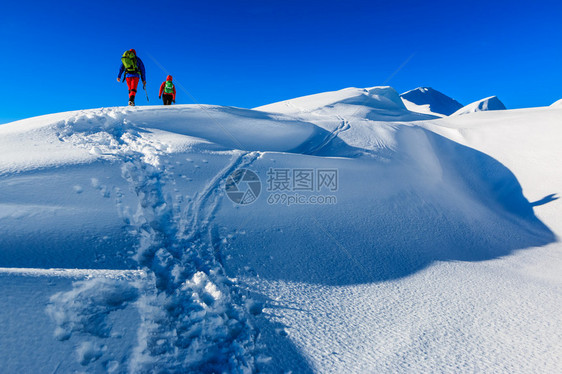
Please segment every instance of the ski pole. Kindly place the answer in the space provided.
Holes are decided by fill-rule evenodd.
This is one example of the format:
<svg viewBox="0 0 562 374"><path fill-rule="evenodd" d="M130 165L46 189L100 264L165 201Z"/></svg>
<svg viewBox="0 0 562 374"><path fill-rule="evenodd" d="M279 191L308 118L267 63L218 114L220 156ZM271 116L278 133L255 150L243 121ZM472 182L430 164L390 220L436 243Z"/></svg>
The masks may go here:
<svg viewBox="0 0 562 374"><path fill-rule="evenodd" d="M146 96L147 100L148 103L149 101L149 99L148 94L146 89L146 85L144 84L143 83L143 88L145 91Z"/></svg>

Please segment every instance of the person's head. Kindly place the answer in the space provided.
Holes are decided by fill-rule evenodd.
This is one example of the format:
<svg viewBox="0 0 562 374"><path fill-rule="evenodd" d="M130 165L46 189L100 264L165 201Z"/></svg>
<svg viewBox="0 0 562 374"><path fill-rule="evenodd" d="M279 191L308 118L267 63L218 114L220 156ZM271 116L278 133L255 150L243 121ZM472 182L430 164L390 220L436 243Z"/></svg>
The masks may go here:
<svg viewBox="0 0 562 374"><path fill-rule="evenodd" d="M172 79L172 76L170 75L168 75L166 79L166 81L170 81L171 83Z"/></svg>
<svg viewBox="0 0 562 374"><path fill-rule="evenodd" d="M136 53L135 49L130 49L129 51L132 52L136 57Z"/></svg>

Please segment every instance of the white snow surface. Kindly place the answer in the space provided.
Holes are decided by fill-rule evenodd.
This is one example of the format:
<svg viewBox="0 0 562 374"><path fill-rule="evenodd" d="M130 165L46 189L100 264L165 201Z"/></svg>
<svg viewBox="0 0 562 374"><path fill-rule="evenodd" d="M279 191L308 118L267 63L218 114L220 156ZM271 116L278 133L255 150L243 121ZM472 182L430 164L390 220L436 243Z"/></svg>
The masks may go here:
<svg viewBox="0 0 562 374"><path fill-rule="evenodd" d="M451 116L463 115L478 112L484 111L501 110L505 110L506 108L504 104L495 96L491 96L474 102L463 107L454 112Z"/></svg>
<svg viewBox="0 0 562 374"><path fill-rule="evenodd" d="M562 231L562 207L558 195L562 190L562 107L494 111L440 118L408 111L396 91L386 86L364 89L353 88L290 100L251 110L227 107L190 105L102 108L37 117L0 126L0 304L0 368L2 373L68 373L232 372L236 373L495 372L562 372L562 246L557 239ZM235 204L224 193L234 171L249 168L261 178L261 195L250 205ZM337 185L318 186L318 171L335 171ZM295 175L313 171L313 191ZM298 195L308 204L290 200Z"/></svg>

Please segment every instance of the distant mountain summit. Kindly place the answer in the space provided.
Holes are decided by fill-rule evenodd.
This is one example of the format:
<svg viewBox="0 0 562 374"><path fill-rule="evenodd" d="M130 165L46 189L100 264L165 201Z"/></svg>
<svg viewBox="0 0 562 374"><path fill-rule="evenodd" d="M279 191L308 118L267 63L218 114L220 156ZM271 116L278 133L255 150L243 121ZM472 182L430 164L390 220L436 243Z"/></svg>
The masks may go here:
<svg viewBox="0 0 562 374"><path fill-rule="evenodd" d="M406 92L400 95L405 105L410 111L427 114L447 116L455 112L464 106L457 101L430 87L419 87L417 88Z"/></svg>
<svg viewBox="0 0 562 374"><path fill-rule="evenodd" d="M478 112L483 111L502 110L506 109L505 105L495 96L491 96L477 101L467 105L451 115L462 115L470 113Z"/></svg>

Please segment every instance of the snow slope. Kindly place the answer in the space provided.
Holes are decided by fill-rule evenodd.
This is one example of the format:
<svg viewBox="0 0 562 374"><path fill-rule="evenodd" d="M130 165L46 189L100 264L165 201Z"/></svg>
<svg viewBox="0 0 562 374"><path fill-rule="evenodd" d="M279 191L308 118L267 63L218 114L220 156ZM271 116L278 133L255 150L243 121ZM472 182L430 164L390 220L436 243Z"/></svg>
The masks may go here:
<svg viewBox="0 0 562 374"><path fill-rule="evenodd" d="M400 95L401 98L408 110L421 113L440 116L448 116L464 106L455 100L432 88L428 87L418 87L418 88L408 91Z"/></svg>
<svg viewBox="0 0 562 374"><path fill-rule="evenodd" d="M450 116L462 115L472 113L483 111L498 110L505 110L506 108L504 104L495 96L493 96L486 98L482 99L467 105L464 107L459 109Z"/></svg>
<svg viewBox="0 0 562 374"><path fill-rule="evenodd" d="M0 126L0 276L4 286L0 298L0 360L3 372L272 372L425 372L429 371L554 372L561 371L562 307L562 248L556 238L562 231L559 194L562 178L559 172L562 109L558 107L503 111L441 118L408 112L393 88L343 89L250 110L215 106L104 108L34 118ZM253 170L261 180L261 195L250 205L235 204L224 195L230 174L242 168ZM305 189L279 190L272 172L337 171L336 185Z"/></svg>

